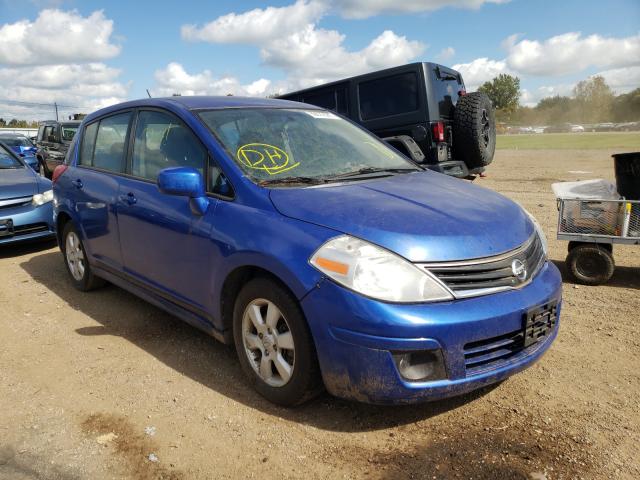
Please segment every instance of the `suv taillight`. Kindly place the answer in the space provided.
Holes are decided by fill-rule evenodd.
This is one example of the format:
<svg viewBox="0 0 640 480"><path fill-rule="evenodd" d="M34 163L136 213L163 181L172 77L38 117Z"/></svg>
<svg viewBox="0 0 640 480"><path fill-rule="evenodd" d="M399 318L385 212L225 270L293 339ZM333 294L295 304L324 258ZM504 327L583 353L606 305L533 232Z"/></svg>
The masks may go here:
<svg viewBox="0 0 640 480"><path fill-rule="evenodd" d="M62 174L67 170L68 166L63 164L56 166L52 175L52 183L55 183Z"/></svg>
<svg viewBox="0 0 640 480"><path fill-rule="evenodd" d="M460 96L465 96L467 93L465 89L463 89L458 92L459 97Z"/></svg>
<svg viewBox="0 0 640 480"><path fill-rule="evenodd" d="M444 142L445 140L444 127L444 123L442 122L436 122L432 124L432 128L433 136L435 142Z"/></svg>

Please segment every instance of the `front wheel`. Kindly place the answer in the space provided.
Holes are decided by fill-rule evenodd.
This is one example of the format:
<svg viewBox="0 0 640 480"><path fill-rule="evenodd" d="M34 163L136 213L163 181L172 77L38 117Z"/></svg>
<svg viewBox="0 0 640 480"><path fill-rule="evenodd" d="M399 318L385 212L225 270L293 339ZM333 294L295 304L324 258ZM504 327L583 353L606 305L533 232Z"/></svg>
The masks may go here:
<svg viewBox="0 0 640 480"><path fill-rule="evenodd" d="M67 222L63 230L61 248L65 261L65 265L75 288L82 291L88 291L104 285L105 281L93 274L91 267L88 262L84 247L76 230L71 222Z"/></svg>
<svg viewBox="0 0 640 480"><path fill-rule="evenodd" d="M612 253L608 249L596 244L579 244L570 249L566 259L566 265L573 278L579 283L590 285L599 285L608 281L612 276L615 269L615 265Z"/></svg>
<svg viewBox="0 0 640 480"><path fill-rule="evenodd" d="M240 363L252 386L263 396L271 402L284 406L293 406L302 403L316 395L322 389L314 344L308 326L296 299L284 288L275 281L265 278L256 278L246 284L235 301L233 330L235 344Z"/></svg>

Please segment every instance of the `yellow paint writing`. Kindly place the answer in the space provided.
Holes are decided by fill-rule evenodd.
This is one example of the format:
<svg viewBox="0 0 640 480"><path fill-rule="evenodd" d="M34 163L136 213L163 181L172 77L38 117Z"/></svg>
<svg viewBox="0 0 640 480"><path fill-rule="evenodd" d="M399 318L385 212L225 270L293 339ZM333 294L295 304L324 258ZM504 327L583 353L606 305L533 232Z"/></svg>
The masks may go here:
<svg viewBox="0 0 640 480"><path fill-rule="evenodd" d="M292 169L299 166L299 162L292 164L287 153L282 149L272 145L261 143L249 143L238 148L236 156L239 161L248 167L253 169L266 171L270 175L278 174Z"/></svg>

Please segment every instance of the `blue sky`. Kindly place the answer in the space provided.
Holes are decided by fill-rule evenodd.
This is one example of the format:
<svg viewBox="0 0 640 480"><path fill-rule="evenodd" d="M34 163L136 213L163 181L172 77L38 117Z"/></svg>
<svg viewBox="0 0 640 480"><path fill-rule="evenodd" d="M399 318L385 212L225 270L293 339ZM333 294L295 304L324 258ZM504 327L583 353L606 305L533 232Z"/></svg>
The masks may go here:
<svg viewBox="0 0 640 480"><path fill-rule="evenodd" d="M573 0L393 0L299 0L260 2L238 1L145 1L39 0L19 2L0 0L0 116L19 115L31 117L46 114L46 106L29 106L26 102L61 104L89 109L126 99L146 96L145 88L157 96L178 92L185 94L238 94L265 95L417 60L434 60L460 69L470 90L501 72L519 75L524 91L522 103L533 104L546 95L569 94L575 82L601 72L616 91L621 92L640 86L640 0L583 1Z"/></svg>

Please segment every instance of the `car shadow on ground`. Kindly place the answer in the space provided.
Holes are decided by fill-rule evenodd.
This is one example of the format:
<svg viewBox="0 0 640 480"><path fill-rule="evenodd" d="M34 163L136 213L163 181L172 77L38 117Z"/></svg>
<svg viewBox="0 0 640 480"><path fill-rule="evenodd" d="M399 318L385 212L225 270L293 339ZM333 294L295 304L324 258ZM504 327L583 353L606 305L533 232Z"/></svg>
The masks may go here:
<svg viewBox="0 0 640 480"><path fill-rule="evenodd" d="M616 266L612 278L603 285L611 287L628 288L640 290L640 268L623 266ZM567 284L576 284L569 274L565 261L561 260L552 260L552 261L560 271L562 276L563 282Z"/></svg>
<svg viewBox="0 0 640 480"><path fill-rule="evenodd" d="M143 349L174 370L234 400L260 411L327 430L348 432L378 430L411 423L442 414L483 396L495 387L488 387L456 398L410 406L382 407L340 400L325 393L315 400L293 409L280 408L263 399L248 385L240 368L234 348L222 344L198 330L120 288L110 285L88 293L78 292L71 284L59 252L46 252L19 264L34 280L43 284L71 307L94 319L97 325L76 329L77 334L84 336L97 336L108 335L121 337Z"/></svg>
<svg viewBox="0 0 640 480"><path fill-rule="evenodd" d="M0 245L0 258L7 258L16 257L50 249L57 246L55 238L52 239L38 240Z"/></svg>

